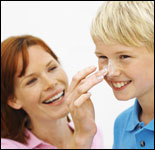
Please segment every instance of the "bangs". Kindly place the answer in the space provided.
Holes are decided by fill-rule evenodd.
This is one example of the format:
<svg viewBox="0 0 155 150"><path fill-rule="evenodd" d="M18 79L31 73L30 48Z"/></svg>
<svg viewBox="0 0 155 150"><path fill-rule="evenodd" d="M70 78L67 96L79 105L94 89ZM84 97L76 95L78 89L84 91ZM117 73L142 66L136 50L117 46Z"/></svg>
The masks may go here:
<svg viewBox="0 0 155 150"><path fill-rule="evenodd" d="M29 61L29 57L27 49L28 49L28 47L24 40L25 39L20 39L18 43L19 44L18 47L18 51L17 49L18 54L16 55L17 59L16 57L17 62L16 65L16 70L17 68L17 67L19 59L19 54L21 54L22 58L22 63L23 65L22 70L19 76L17 77L21 77L25 75L27 66L28 66Z"/></svg>

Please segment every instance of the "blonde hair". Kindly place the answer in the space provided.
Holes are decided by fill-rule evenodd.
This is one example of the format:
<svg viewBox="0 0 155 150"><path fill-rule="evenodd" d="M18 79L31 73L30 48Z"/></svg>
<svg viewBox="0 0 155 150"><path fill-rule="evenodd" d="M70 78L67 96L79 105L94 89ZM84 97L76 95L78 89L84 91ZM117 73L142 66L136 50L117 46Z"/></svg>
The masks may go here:
<svg viewBox="0 0 155 150"><path fill-rule="evenodd" d="M134 46L139 47L144 45L150 50L154 52L154 1L107 1L103 3L103 4L99 9L97 14L92 23L91 28L91 34L93 39L96 37L100 39L106 44L118 43L123 44L127 46Z"/></svg>

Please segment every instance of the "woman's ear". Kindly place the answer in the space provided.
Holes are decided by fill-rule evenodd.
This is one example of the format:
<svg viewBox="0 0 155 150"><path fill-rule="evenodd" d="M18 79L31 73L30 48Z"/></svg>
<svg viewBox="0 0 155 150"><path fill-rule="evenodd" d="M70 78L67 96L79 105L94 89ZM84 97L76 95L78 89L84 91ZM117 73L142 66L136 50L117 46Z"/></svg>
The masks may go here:
<svg viewBox="0 0 155 150"><path fill-rule="evenodd" d="M22 108L22 106L21 101L15 98L11 99L8 100L8 105L13 108L18 110Z"/></svg>

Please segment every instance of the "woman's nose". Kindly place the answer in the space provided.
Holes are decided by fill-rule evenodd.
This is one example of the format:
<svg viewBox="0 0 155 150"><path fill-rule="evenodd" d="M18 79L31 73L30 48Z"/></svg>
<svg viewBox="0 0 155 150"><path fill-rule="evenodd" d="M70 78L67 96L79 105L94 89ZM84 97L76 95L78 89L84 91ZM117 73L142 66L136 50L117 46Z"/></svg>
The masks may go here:
<svg viewBox="0 0 155 150"><path fill-rule="evenodd" d="M57 81L53 76L53 78L46 75L44 75L43 78L43 87L44 91L46 91L50 89L52 89L56 86L57 82Z"/></svg>

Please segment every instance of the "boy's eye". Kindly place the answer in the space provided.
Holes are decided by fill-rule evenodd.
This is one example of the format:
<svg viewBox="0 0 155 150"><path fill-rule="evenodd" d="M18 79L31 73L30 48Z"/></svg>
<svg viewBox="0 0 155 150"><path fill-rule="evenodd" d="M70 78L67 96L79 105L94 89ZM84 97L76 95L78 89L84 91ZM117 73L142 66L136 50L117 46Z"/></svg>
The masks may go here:
<svg viewBox="0 0 155 150"><path fill-rule="evenodd" d="M48 72L49 70L49 72L54 70L58 67L56 66L54 67L49 68Z"/></svg>
<svg viewBox="0 0 155 150"><path fill-rule="evenodd" d="M27 83L26 85L29 85L33 83L38 79L34 78L32 79L28 82Z"/></svg>
<svg viewBox="0 0 155 150"><path fill-rule="evenodd" d="M131 57L128 55L122 55L121 54L120 59L124 59L129 58Z"/></svg>
<svg viewBox="0 0 155 150"><path fill-rule="evenodd" d="M107 59L107 57L105 56L98 56L99 59Z"/></svg>

